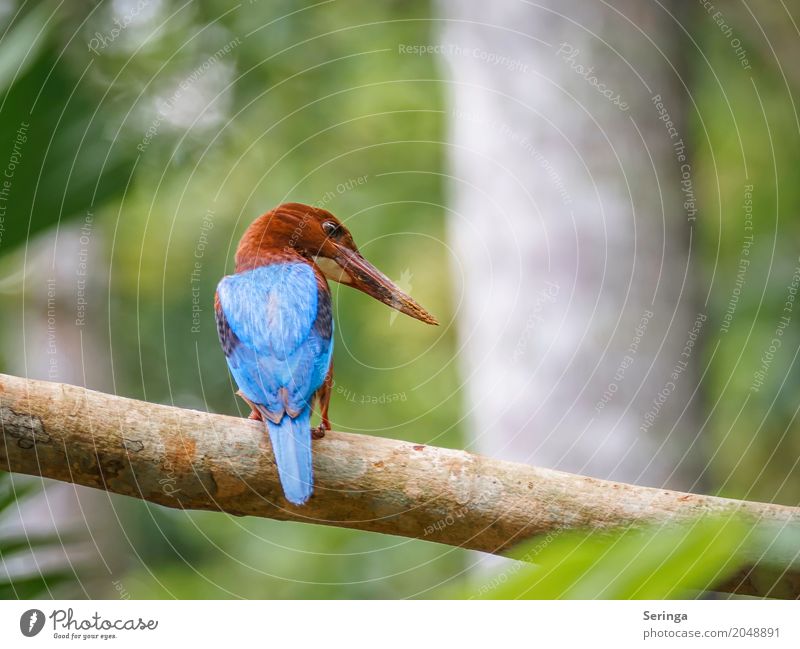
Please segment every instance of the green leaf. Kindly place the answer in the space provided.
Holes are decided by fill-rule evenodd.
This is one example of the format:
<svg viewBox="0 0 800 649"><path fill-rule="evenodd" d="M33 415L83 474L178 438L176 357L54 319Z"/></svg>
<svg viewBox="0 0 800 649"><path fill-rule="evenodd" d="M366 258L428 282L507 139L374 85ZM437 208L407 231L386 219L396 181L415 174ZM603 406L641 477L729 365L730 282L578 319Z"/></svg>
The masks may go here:
<svg viewBox="0 0 800 649"><path fill-rule="evenodd" d="M122 119L113 109L109 98L100 104L97 87L90 82L88 73L96 61L90 58L83 66L65 64L57 29L48 28L62 19L66 9L60 9L57 16L50 19L47 8L43 6L24 17L0 44L0 88L0 121L3 125L0 136L0 253L6 252L20 244L29 241L34 234L73 217L91 212L104 202L115 199L122 194L132 174L138 154L135 147L115 137ZM25 61L18 75L16 69ZM38 34L46 22L48 27ZM31 42L37 45L28 51Z"/></svg>
<svg viewBox="0 0 800 649"><path fill-rule="evenodd" d="M77 539L71 536L52 534L54 535L19 537L12 537L4 538L0 537L0 558L8 558L12 553L23 551L33 551L37 549L51 547L62 547L74 543Z"/></svg>
<svg viewBox="0 0 800 649"><path fill-rule="evenodd" d="M0 514L18 502L37 490L38 483L26 481L21 484L17 484L11 481L7 474L0 474L0 477L6 476L6 480L0 480Z"/></svg>
<svg viewBox="0 0 800 649"><path fill-rule="evenodd" d="M45 592L49 593L54 588L75 579L75 574L64 572L58 572L45 575L41 575L22 578L11 581L0 581L0 599L30 599L39 597Z"/></svg>
<svg viewBox="0 0 800 649"><path fill-rule="evenodd" d="M591 598L614 599L662 599L683 597L690 593L709 589L725 580L746 563L750 526L735 518L705 518L686 524L670 524L627 529L612 533L572 532L551 536L552 540L545 545L541 539L535 539L514 552L514 557L525 557L536 565L514 564L488 582L478 593L480 598L497 599L586 599Z"/></svg>
<svg viewBox="0 0 800 649"><path fill-rule="evenodd" d="M754 533L754 557L760 563L767 564L783 570L790 567L796 570L800 570L800 524L791 524L775 521L765 521L758 526Z"/></svg>
<svg viewBox="0 0 800 649"><path fill-rule="evenodd" d="M51 588L75 579L74 573L55 570L36 575L15 576L12 580L0 579L0 599L25 599L39 597L48 593ZM0 538L0 564L11 555L25 556L22 553L55 547L60 548L77 540L73 535L56 534L52 535ZM19 501L40 490L41 483L33 479L13 480L10 474L0 472L0 517Z"/></svg>
<svg viewBox="0 0 800 649"><path fill-rule="evenodd" d="M0 90L5 90L12 82L15 77L21 75L37 58L39 51L46 40L49 31L56 19L47 20L52 13L52 9L47 3L43 3L22 17L17 23L9 29L5 36L0 42Z"/></svg>

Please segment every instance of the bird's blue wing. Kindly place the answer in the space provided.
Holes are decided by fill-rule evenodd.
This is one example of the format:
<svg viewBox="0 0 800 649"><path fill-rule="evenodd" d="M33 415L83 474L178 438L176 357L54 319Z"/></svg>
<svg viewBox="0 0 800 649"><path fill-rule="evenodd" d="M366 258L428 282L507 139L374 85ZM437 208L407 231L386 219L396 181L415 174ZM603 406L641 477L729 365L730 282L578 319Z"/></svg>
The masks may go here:
<svg viewBox="0 0 800 649"><path fill-rule="evenodd" d="M230 370L242 394L257 407L266 421L286 499L296 504L305 503L313 489L310 424L311 400L324 381L330 366L333 348L330 294L322 290L311 267L301 263L271 264L224 278L218 286L216 312L219 335Z"/></svg>
<svg viewBox="0 0 800 649"><path fill-rule="evenodd" d="M220 329L220 336L231 371L242 393L251 401L264 407L277 420L284 411L295 415L306 407L325 379L332 354L332 325L329 296L324 294L321 302L316 278L311 266L300 263L284 263L265 266L223 278L218 287ZM230 331L223 336L225 327Z"/></svg>

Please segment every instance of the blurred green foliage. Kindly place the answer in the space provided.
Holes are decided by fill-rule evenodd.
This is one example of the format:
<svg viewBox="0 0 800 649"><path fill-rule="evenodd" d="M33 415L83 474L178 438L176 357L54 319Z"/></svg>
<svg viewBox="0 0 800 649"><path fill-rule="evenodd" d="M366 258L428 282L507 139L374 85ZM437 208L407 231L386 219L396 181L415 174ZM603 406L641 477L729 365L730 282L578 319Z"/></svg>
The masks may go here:
<svg viewBox="0 0 800 649"><path fill-rule="evenodd" d="M796 31L786 20L776 22L766 35L742 28L752 19L731 6L731 15L741 19L736 34L750 58L752 69L745 71L713 20L698 21L698 38L709 61L693 59L692 85L698 109L692 113L696 164L702 189L701 248L706 270L701 286L711 285L706 296L716 331L704 341L710 369L704 385L710 424L701 432L710 456L711 483L724 495L796 505L800 503L800 481L795 479L800 453L800 428L797 420L800 371L796 356L800 349L799 304L784 312L785 303L790 297L795 269L800 267L800 188L796 171L800 165L800 126L795 99L798 76L785 70L796 46ZM752 184L752 230L746 230L745 191ZM764 379L756 375L776 338L780 348L768 361ZM782 316L791 319L788 327L781 326Z"/></svg>
<svg viewBox="0 0 800 649"><path fill-rule="evenodd" d="M791 593L780 593L780 585L776 585L784 569L797 562L798 527L777 530L770 524L748 522L738 517L703 517L693 521L625 528L602 533L587 531L554 532L531 540L514 549L511 556L518 560L482 582L477 588L449 593L454 596L495 599L677 599L694 597L725 583L735 584L746 573L750 579L763 579L763 592L792 597ZM761 570L757 577L750 573L755 557Z"/></svg>
<svg viewBox="0 0 800 649"><path fill-rule="evenodd" d="M0 132L0 150L9 156L1 177L7 185L7 211L4 215L0 254L24 242L41 230L119 195L124 188L136 156L134 151L113 144L108 135L117 115L101 113L102 105L97 102L97 89L84 82L86 60L83 68L61 64L60 37L67 28L66 13L53 11L54 4L40 3L20 18L0 42L0 89L3 97L0 106L3 128Z"/></svg>
<svg viewBox="0 0 800 649"><path fill-rule="evenodd" d="M4 124L31 123L11 195L15 216L7 221L2 251L28 241L29 213L35 214L31 232L70 218L79 224L92 217L92 270L98 283L87 307L83 354L94 360L85 367L87 385L147 400L234 414L248 411L235 395L216 336L212 301L217 280L232 270L232 250L250 220L283 200L322 204L346 222L364 254L446 323L450 320L449 256L444 242L443 151L443 93L435 60L398 54L398 44L432 39L428 2L344 3L245 2L237 7L221 1L184 4L150 1L135 15L136 1L62 7L53 16L48 2L15 19L9 46L18 57L43 25L39 43L0 110ZM166 510L115 498L123 575L118 581L130 597L408 597L432 587L463 569L466 553L437 545L321 527ZM462 446L453 329L427 327L350 290L334 287L336 316L335 385L331 411L334 427L448 446ZM120 589L102 574L89 583L94 596L114 596ZM4 128L0 150L11 150L14 135ZM42 99L27 118L37 94Z"/></svg>
<svg viewBox="0 0 800 649"><path fill-rule="evenodd" d="M514 554L534 562L536 566L524 565L514 574L499 582L496 588L490 589L482 596L492 599L587 599L592 598L615 599L664 599L685 597L691 591L700 592L724 581L740 566L744 524L734 520L701 519L690 525L657 525L640 529L630 528L606 535L570 532L556 537L548 544L533 539Z"/></svg>

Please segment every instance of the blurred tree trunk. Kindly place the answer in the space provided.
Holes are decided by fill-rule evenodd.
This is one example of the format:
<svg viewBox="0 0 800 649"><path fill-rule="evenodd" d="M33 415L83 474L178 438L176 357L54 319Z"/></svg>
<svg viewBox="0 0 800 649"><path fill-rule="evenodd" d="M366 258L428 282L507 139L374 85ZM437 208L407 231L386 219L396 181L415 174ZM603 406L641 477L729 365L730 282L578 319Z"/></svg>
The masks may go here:
<svg viewBox="0 0 800 649"><path fill-rule="evenodd" d="M440 4L444 18L440 51L450 64L450 237L461 294L457 296L468 409L477 449L489 455L622 481L693 488L703 468L696 390L701 358L696 345L706 322L703 307L696 305L692 289L699 274L689 255L694 224L693 181L685 121L686 96L679 73L683 34L678 24L658 4L626 0L607 5L585 2L542 2L454 0Z"/></svg>

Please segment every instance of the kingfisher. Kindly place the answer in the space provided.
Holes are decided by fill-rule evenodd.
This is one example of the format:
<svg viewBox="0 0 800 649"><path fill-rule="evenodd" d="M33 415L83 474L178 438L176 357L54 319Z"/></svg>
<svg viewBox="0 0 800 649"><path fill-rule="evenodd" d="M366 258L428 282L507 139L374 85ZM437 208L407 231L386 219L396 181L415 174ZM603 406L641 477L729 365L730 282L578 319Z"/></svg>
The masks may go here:
<svg viewBox="0 0 800 649"><path fill-rule="evenodd" d="M334 326L329 280L353 287L399 311L428 324L437 325L437 320L361 255L348 229L327 210L298 203L285 203L255 219L242 236L235 255L235 272L219 281L215 297L215 311L218 335L230 371L239 389L238 394L251 408L250 418L264 422L268 432L284 495L291 504L303 505L313 493L312 439L321 439L331 428L328 413L333 384L333 338ZM319 409L320 425L311 430L311 414L314 404Z"/></svg>

